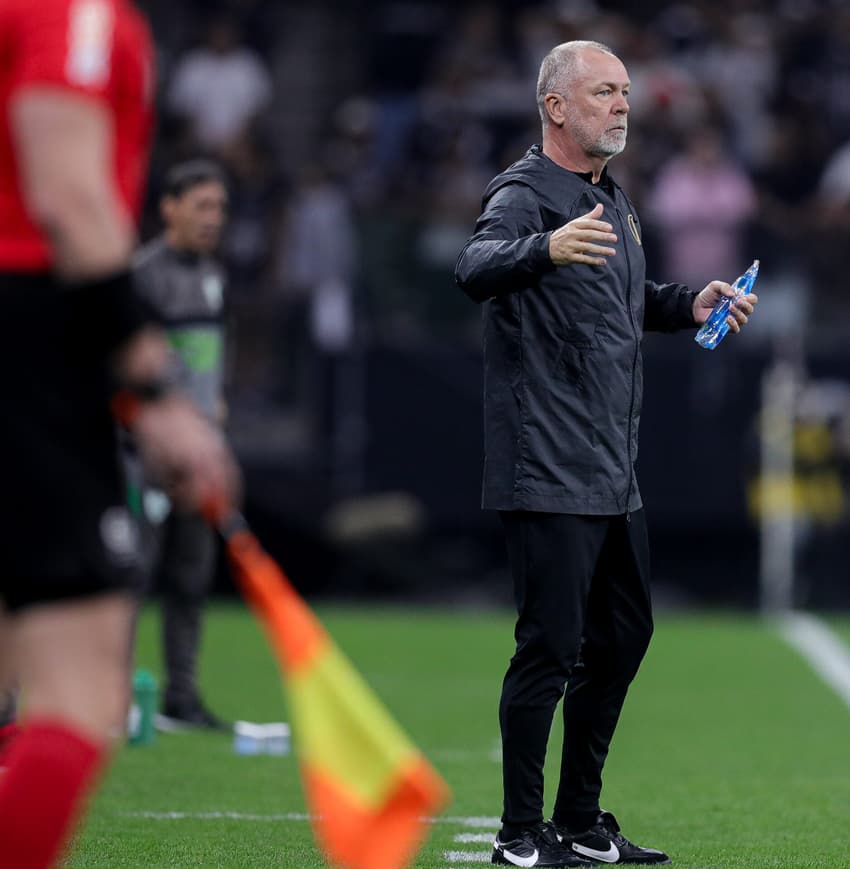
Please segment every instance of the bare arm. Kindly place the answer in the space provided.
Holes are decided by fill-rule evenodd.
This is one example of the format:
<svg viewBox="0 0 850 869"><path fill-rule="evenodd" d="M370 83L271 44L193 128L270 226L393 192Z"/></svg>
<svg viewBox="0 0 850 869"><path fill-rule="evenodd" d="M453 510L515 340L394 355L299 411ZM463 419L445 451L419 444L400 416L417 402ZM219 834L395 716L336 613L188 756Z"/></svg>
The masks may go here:
<svg viewBox="0 0 850 869"><path fill-rule="evenodd" d="M56 274L70 280L82 280L109 274L127 266L134 243L134 233L130 218L121 204L112 179L112 122L105 107L96 100L58 87L30 85L20 90L11 104L11 126L19 161L23 192L30 213L46 234L51 244Z"/></svg>

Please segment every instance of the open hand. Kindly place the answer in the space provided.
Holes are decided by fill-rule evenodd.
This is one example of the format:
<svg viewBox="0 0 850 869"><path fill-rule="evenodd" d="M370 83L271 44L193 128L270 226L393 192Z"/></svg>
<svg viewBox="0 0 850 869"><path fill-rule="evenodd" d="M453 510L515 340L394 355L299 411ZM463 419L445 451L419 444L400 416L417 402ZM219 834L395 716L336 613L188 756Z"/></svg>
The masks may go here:
<svg viewBox="0 0 850 869"><path fill-rule="evenodd" d="M608 257L616 254L616 249L603 243L616 243L618 239L611 224L601 220L604 208L603 204L597 204L590 212L572 220L553 232L550 237L549 248L550 257L554 265L581 264L604 266Z"/></svg>

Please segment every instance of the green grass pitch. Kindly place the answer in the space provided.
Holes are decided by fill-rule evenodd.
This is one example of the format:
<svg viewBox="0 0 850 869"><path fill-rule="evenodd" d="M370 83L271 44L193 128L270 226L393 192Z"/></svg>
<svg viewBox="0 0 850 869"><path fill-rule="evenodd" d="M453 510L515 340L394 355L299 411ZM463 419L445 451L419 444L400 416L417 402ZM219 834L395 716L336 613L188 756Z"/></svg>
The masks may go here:
<svg viewBox="0 0 850 869"><path fill-rule="evenodd" d="M741 615L659 615L654 642L628 698L607 766L603 805L615 812L631 839L668 850L676 866L704 869L779 867L850 867L850 711L767 624ZM160 735L152 747L127 747L120 752L93 805L67 865L73 869L276 867L312 869L324 866L313 845L294 758L236 756L229 736L210 734ZM501 811L496 711L500 682L513 643L510 613L436 610L322 608L320 617L378 694L447 779L454 792L454 802L436 823L415 865L419 869L460 869L489 862L490 821ZM258 627L241 605L217 605L209 610L202 659L202 683L210 706L222 716L258 721L288 720L278 671ZM160 672L156 612L147 611L140 624L138 662ZM561 731L557 715L547 769L547 811L551 809ZM833 628L850 643L850 619L829 619Z"/></svg>

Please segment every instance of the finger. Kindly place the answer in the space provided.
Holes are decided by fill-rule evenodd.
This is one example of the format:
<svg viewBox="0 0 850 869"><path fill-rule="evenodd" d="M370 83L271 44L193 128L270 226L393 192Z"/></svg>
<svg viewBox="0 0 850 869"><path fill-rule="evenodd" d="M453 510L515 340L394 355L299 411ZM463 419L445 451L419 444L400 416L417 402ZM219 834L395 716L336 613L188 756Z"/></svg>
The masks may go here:
<svg viewBox="0 0 850 869"><path fill-rule="evenodd" d="M596 254L604 256L612 256L616 255L616 249L614 248L606 247L594 244L585 244L580 247L580 252L587 255L592 255Z"/></svg>
<svg viewBox="0 0 850 869"><path fill-rule="evenodd" d="M727 316L726 321L729 326L730 330L736 333L740 332L741 327L738 321L732 316Z"/></svg>
<svg viewBox="0 0 850 869"><path fill-rule="evenodd" d="M757 294L751 292L742 298L747 301L751 306L755 306L759 300Z"/></svg>
<svg viewBox="0 0 850 869"><path fill-rule="evenodd" d="M597 220L602 216L604 209L603 203L597 203L592 210L583 216L586 218Z"/></svg>
<svg viewBox="0 0 850 869"><path fill-rule="evenodd" d="M553 237L557 239L566 236L584 238L597 237L601 240L608 240L615 241L617 237L612 231L613 229L612 225L603 221L592 221L581 218L577 218L560 227L553 232Z"/></svg>
<svg viewBox="0 0 850 869"><path fill-rule="evenodd" d="M706 285L702 292L707 295L735 296L735 292L732 290L731 285L723 281L715 280Z"/></svg>
<svg viewBox="0 0 850 869"><path fill-rule="evenodd" d="M597 257L587 254L580 253L580 254L575 255L573 259L574 263L582 263L591 265L602 266L607 265L607 258L603 257Z"/></svg>
<svg viewBox="0 0 850 869"><path fill-rule="evenodd" d="M595 223L596 228L588 227L583 227L575 236L583 240L594 241L608 241L615 242L619 239L616 234L612 232L611 224Z"/></svg>
<svg viewBox="0 0 850 869"><path fill-rule="evenodd" d="M740 311L748 315L753 313L753 305L748 302L744 296L734 302L732 308L737 311Z"/></svg>

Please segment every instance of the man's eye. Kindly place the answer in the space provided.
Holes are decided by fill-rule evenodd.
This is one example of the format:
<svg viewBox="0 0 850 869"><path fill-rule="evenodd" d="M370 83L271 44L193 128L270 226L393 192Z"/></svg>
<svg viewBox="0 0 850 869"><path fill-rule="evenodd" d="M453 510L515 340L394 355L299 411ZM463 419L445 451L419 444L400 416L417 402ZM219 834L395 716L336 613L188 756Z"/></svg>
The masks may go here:
<svg viewBox="0 0 850 869"><path fill-rule="evenodd" d="M611 94L613 92L609 89L602 89L597 92L599 96L600 95L606 96Z"/></svg>

